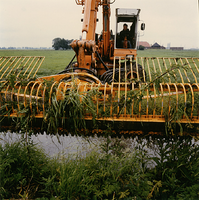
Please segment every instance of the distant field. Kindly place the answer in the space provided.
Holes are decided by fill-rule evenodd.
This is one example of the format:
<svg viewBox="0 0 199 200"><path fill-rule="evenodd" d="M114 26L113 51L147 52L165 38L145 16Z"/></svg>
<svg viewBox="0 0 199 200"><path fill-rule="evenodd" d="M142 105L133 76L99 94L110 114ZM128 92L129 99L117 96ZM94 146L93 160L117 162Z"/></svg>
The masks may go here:
<svg viewBox="0 0 199 200"><path fill-rule="evenodd" d="M73 57L75 53L71 50L65 51L45 50L0 50L0 56L45 56L45 59L42 65L37 74L38 76L51 75L56 74L63 70L67 65Z"/></svg>
<svg viewBox="0 0 199 200"><path fill-rule="evenodd" d="M56 74L64 69L73 57L75 53L71 50L64 51L46 50L0 50L0 56L45 56L45 60L37 74L39 76L49 75ZM142 51L138 51L138 56L143 57L199 57L199 51L193 51L187 50L181 51L161 50L146 50Z"/></svg>
<svg viewBox="0 0 199 200"><path fill-rule="evenodd" d="M150 50L138 51L138 56L143 57L199 57L199 51L186 50L180 51L164 50L151 50L153 49Z"/></svg>

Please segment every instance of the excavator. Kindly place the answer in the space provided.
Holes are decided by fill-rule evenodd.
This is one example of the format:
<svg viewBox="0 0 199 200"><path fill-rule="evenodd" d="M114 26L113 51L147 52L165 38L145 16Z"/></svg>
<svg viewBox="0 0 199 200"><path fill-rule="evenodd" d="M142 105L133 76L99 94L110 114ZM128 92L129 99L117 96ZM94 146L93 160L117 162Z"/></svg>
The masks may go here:
<svg viewBox="0 0 199 200"><path fill-rule="evenodd" d="M83 135L103 135L107 130L111 130L113 136L124 136L131 137L139 135L146 136L153 136L169 134L192 135L195 137L199 135L199 106L198 102L199 94L199 86L198 82L199 78L199 58L191 57L186 58L154 57L137 57L138 36L140 31L145 31L145 24L140 22L140 9L125 8L116 8L115 15L116 30L112 31L110 25L111 6L116 0L75 0L76 4L83 6L82 32L81 39L72 41L71 46L75 53L74 57L64 70L56 74L43 77L35 78L38 71L45 57L0 57L0 122L1 124L0 131L22 131L25 122L28 131L67 134L77 133ZM96 28L98 21L97 14L100 6L102 7L103 25L103 31L99 34L96 33Z"/></svg>

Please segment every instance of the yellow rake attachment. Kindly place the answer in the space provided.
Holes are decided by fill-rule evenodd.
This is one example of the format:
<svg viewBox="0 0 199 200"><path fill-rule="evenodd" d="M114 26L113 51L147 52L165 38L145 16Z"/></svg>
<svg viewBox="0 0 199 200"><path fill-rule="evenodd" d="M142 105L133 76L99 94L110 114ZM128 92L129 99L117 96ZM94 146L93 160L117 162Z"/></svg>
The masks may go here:
<svg viewBox="0 0 199 200"><path fill-rule="evenodd" d="M65 134L76 132L86 135L92 135L96 134L101 135L111 126L113 136L123 135L128 137L136 135L163 135L167 133L178 133L184 135L190 134L195 136L199 136L199 58L160 58L138 57L134 60L131 58L114 57L114 68L106 72L102 78L103 81L89 74L83 72L79 73L77 72L39 78L25 83L16 79L14 83L8 81L9 75L14 73L17 77L22 74L29 78L31 73L35 76L44 58L42 57L5 57L1 59L1 81L0 98L1 120L1 130L6 130L11 129L18 132L22 127L22 119L26 118L30 121L26 121L28 129L37 132L57 133L57 132Z"/></svg>
<svg viewBox="0 0 199 200"><path fill-rule="evenodd" d="M24 56L20 57L16 56L11 56L13 57L0 57L0 79L1 81L7 78L11 75L15 75L18 79L19 76L23 76L23 78L34 78L44 60L44 57L40 57Z"/></svg>

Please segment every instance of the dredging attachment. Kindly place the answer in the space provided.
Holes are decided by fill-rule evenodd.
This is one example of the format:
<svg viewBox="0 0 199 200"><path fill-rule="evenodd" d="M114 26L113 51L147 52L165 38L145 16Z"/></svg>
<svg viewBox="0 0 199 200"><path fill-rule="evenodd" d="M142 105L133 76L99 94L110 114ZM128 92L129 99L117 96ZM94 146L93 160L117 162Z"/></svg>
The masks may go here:
<svg viewBox="0 0 199 200"><path fill-rule="evenodd" d="M137 135L163 135L168 132L172 133L176 132L183 135L190 134L194 136L199 136L199 64L199 58L155 58L137 57L135 61L120 57L114 57L114 67L106 73L103 77L97 77L84 71L78 71L43 77L35 79L38 70L44 60L44 57L1 57L0 82L0 131L11 130L16 131L20 131L26 128L26 131L43 132L54 134L58 132L63 134L76 133L86 135L92 135L96 134L101 135L111 127L113 136L123 135L129 137ZM110 81L105 82L106 79Z"/></svg>

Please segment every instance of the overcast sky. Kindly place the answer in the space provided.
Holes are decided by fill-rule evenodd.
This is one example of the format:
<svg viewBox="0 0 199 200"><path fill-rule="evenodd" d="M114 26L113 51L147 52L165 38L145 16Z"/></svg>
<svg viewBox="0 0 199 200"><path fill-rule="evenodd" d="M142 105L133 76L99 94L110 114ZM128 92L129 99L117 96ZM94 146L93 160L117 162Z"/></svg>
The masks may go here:
<svg viewBox="0 0 199 200"><path fill-rule="evenodd" d="M0 0L0 47L52 47L52 40L57 37L68 39L80 39L82 25L81 20L82 16L82 6L76 5L75 0ZM156 42L166 47L170 43L171 47L181 46L185 48L199 48L199 23L198 0L116 0L114 4L111 5L111 21L112 19L111 27L114 32L115 26L115 8L140 8L141 10L140 18L147 25L142 37L140 37L140 41L146 41L153 45ZM99 20L97 30L100 34L102 25L102 20L101 7L98 13Z"/></svg>

